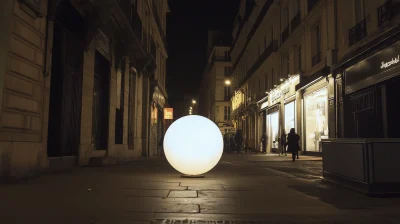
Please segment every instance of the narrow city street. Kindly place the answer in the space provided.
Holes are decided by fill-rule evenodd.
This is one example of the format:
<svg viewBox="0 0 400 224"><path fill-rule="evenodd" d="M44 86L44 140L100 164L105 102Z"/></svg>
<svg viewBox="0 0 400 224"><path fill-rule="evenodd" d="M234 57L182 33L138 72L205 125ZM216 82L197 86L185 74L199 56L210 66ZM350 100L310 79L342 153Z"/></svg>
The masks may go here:
<svg viewBox="0 0 400 224"><path fill-rule="evenodd" d="M280 157L276 155L248 154L229 154L223 156L219 164L203 178L183 178L168 163L164 157L156 157L148 159L142 159L124 164L105 167L82 167L72 171L57 173L43 174L36 178L0 185L0 209L1 223L74 223L78 224L135 223L207 223L244 223L252 221L254 223L398 223L399 218L400 198L373 198L324 182L321 178L321 158L302 156L297 162L292 162L289 157Z"/></svg>

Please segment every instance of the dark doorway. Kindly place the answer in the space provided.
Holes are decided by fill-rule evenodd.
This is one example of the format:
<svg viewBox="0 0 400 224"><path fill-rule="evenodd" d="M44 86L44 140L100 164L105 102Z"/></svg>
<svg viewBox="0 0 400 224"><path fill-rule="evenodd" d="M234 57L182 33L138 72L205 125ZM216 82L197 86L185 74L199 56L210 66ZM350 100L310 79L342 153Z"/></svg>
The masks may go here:
<svg viewBox="0 0 400 224"><path fill-rule="evenodd" d="M128 109L128 149L134 149L134 130L135 118L134 120L135 114L135 109L136 83L135 81L136 75L134 72L130 72L129 77L129 90Z"/></svg>
<svg viewBox="0 0 400 224"><path fill-rule="evenodd" d="M373 86L366 89L353 93L346 97L347 104L345 122L345 137L354 138L376 138L383 137L382 123L380 121L381 107L381 103L380 96L381 92L379 87Z"/></svg>
<svg viewBox="0 0 400 224"><path fill-rule="evenodd" d="M126 61L122 60L120 64L120 70L117 74L117 93L119 93L119 98L117 98L117 105L115 119L115 144L123 144L123 128L124 108L124 99L125 93L124 95L125 89L125 65Z"/></svg>
<svg viewBox="0 0 400 224"><path fill-rule="evenodd" d="M49 114L47 152L49 157L77 156L80 142L81 110L82 95L83 61L83 55L84 51L83 38L84 28L79 24L83 24L83 20L80 14L68 1L64 1L57 9L56 18L54 22L51 80Z"/></svg>
<svg viewBox="0 0 400 224"><path fill-rule="evenodd" d="M400 125L400 105L399 101L400 97L400 88L399 90L400 82L400 77L396 77L391 79L387 81L386 88L386 97L387 125L387 133L389 138L400 138L400 133L399 129Z"/></svg>
<svg viewBox="0 0 400 224"><path fill-rule="evenodd" d="M110 64L108 60L98 52L96 50L95 59L94 89L93 92L93 101L92 124L92 142L95 150L107 150L109 127L109 98L110 68Z"/></svg>

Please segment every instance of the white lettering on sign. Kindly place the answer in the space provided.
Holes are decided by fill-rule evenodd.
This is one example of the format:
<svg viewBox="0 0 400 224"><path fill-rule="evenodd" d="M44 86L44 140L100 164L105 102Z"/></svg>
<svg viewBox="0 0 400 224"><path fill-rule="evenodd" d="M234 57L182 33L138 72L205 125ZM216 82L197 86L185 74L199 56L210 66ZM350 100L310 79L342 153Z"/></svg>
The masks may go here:
<svg viewBox="0 0 400 224"><path fill-rule="evenodd" d="M390 67L391 66L400 62L400 55L398 55L397 58L392 58L390 61L386 62L381 62L381 69Z"/></svg>

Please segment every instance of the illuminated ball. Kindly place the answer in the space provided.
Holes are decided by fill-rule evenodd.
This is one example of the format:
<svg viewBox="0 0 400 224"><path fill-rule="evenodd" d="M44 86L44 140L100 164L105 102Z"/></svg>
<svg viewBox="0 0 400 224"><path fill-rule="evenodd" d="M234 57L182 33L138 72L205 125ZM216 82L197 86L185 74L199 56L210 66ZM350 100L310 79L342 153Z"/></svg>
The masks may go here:
<svg viewBox="0 0 400 224"><path fill-rule="evenodd" d="M196 115L189 115L181 118L172 123L165 135L163 144L164 146L164 152L167 159L171 166L181 173L188 175L198 175L203 174L211 170L219 161L223 152L223 140L221 132L216 124L207 118Z"/></svg>

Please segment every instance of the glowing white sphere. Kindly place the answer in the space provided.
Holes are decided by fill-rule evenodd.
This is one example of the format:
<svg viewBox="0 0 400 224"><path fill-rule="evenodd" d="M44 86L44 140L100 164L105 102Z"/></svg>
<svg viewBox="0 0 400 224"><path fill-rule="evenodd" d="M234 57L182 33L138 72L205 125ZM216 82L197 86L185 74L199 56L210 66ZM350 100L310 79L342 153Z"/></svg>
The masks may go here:
<svg viewBox="0 0 400 224"><path fill-rule="evenodd" d="M207 118L196 115L189 115L176 120L168 129L165 135L163 144L164 146L164 152L167 159L171 166L181 173L188 175L198 175L203 174L211 170L219 161L223 152L223 140L222 135L217 125Z"/></svg>

